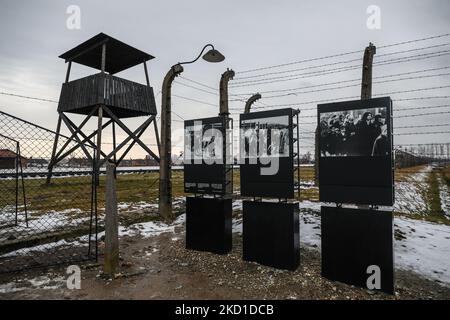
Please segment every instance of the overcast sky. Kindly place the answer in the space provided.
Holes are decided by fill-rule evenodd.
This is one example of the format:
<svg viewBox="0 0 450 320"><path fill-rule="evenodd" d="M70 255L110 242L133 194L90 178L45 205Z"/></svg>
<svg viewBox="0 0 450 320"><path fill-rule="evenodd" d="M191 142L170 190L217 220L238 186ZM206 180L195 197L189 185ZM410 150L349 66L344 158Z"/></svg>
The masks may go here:
<svg viewBox="0 0 450 320"><path fill-rule="evenodd" d="M235 83L245 81L242 77L320 65L361 58L364 47L371 41L379 47L399 42L450 33L450 4L448 0L423 1L419 0L389 1L372 0L332 1L233 1L197 0L185 1L105 1L1 0L0 15L0 91L16 94L58 100L67 65L57 56L102 31L156 57L149 63L150 79L156 95L160 90L162 79L172 64L194 58L205 43L212 43L227 57L223 63L211 64L201 60L185 67L184 77L218 88L220 76L228 67L236 71ZM0 95L0 110L16 115L54 130L57 118L56 104L22 99ZM173 97L173 109L181 118L191 119L218 115L218 95L175 84L172 93L213 104L217 107ZM254 92L286 89L361 78L361 69L273 83L231 88L229 93L249 95ZM374 62L432 52L450 50L450 36L432 40L378 49ZM316 105L301 102L360 95L360 87L353 81L353 87L264 99L265 93L258 106L297 103L299 108L310 108ZM373 94L379 94L406 90L450 85L449 68L423 74L430 75L442 75L420 79L374 84ZM443 56L375 67L373 77L450 66L449 54ZM398 119L393 123L398 127L417 124L430 124L430 128L417 128L410 131L448 131L449 127L435 127L431 125L450 123L450 113L439 115ZM244 74L240 71L347 52L361 49L361 53ZM449 134L397 136L394 143L450 142ZM427 99L394 102L394 108L431 106L449 104L450 99ZM435 90L393 94L392 99L450 95L450 87ZM74 30L67 29L66 22L69 16L66 12L68 5L78 5L81 10L81 28ZM366 11L371 4L380 7L381 29L369 29L366 23L369 16ZM118 75L144 84L142 65ZM85 67L73 65L72 80L96 72ZM383 54L424 47L433 45L443 45L430 49L382 57ZM234 101L229 104L232 109L244 110L244 102ZM210 91L214 91L181 79L178 81ZM314 125L306 124L301 128L305 131L313 130ZM448 111L450 108L424 110L428 112ZM130 120L130 126L136 126L142 119ZM304 116L316 114L314 110L304 112ZM180 128L182 122L176 122L173 128ZM316 120L304 118L303 122L307 123ZM361 63L357 61L344 65L352 65ZM157 95L158 110L161 97ZM400 128L397 133L409 131ZM176 114L172 119L180 119ZM420 113L419 109L410 112Z"/></svg>

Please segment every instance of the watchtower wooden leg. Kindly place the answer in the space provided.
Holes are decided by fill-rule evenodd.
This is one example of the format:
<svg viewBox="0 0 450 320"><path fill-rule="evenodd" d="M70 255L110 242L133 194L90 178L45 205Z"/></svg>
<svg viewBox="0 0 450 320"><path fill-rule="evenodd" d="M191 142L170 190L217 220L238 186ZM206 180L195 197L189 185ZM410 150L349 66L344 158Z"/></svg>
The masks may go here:
<svg viewBox="0 0 450 320"><path fill-rule="evenodd" d="M112 122L112 130L113 146L113 150L116 150L116 137L115 122ZM113 158L113 160L115 165L114 170L114 177L117 178L117 167L118 165L117 160L117 156L115 152Z"/></svg>
<svg viewBox="0 0 450 320"><path fill-rule="evenodd" d="M103 108L101 105L98 110L98 123L97 142L96 162L96 185L99 186L100 164L101 149L102 135L102 124L103 112Z"/></svg>
<svg viewBox="0 0 450 320"><path fill-rule="evenodd" d="M54 163L57 147L60 133L61 125L62 120L61 113L59 113L56 131L56 134L53 147L52 154L48 168L48 172L47 177L46 184L50 184L51 180Z"/></svg>
<svg viewBox="0 0 450 320"><path fill-rule="evenodd" d="M155 134L158 150L159 157L161 157L161 150L159 134L158 129L157 122L155 118L154 122L154 126Z"/></svg>

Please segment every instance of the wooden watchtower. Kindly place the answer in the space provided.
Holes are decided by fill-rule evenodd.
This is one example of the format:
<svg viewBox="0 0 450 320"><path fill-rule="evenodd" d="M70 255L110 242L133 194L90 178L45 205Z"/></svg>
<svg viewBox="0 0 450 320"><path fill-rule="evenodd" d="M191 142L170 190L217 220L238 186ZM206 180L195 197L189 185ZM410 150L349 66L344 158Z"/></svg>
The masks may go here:
<svg viewBox="0 0 450 320"><path fill-rule="evenodd" d="M135 144L139 145L152 157L159 162L159 157L139 139L153 121L158 150L160 146L157 125L155 118L157 113L153 88L150 86L146 62L154 58L153 56L128 45L103 33L101 33L59 56L68 63L65 82L62 86L58 108L59 115L52 155L48 168L47 182L50 182L54 166L72 153L77 149L81 148L88 158L92 161L96 160L96 173L106 161L114 162L117 167ZM146 81L145 85L114 76L119 72L143 63ZM80 79L69 81L72 62L91 67L101 72ZM112 126L113 144L113 150L107 154L102 149L102 132L110 125ZM148 118L133 132L123 123L121 118L142 117ZM68 128L71 133L70 139L58 149L58 141L62 122ZM92 133L83 133L83 128L92 117L97 117L98 123L97 129ZM119 126L129 136L117 145L115 125ZM86 116L78 126L69 118L69 114L78 114ZM86 146L94 147L97 151L95 160ZM77 145L68 149L69 141L76 141ZM118 152L122 153L118 159ZM96 136L96 142L92 141Z"/></svg>

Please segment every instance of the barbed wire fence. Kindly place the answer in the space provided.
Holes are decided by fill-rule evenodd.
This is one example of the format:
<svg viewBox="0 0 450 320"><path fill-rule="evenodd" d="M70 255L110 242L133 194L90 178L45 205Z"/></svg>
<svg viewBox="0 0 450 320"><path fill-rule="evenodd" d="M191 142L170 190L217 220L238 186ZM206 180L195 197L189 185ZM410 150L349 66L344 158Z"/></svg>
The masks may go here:
<svg viewBox="0 0 450 320"><path fill-rule="evenodd" d="M46 180L56 134L49 130L0 111L0 273L32 268L93 259L97 256L96 234L98 221L94 203L93 165L82 150L74 151L69 158L57 164L53 171L54 177L49 185ZM69 143L69 149L77 144L64 136L60 136L59 144ZM93 156L94 150L86 146Z"/></svg>
<svg viewBox="0 0 450 320"><path fill-rule="evenodd" d="M450 83L446 81L450 75L450 64L448 60L450 53L450 33L378 46L373 65L375 75L373 79L374 97L390 95L393 101L393 122L395 161L396 212L424 215L449 216L448 177L450 133ZM247 99L257 91L263 95L252 107L255 111L270 110L276 108L291 107L300 110L301 192L300 200L318 201L318 195L313 164L315 160L315 132L317 125L317 104L359 99L360 77L364 49L239 71L230 85L230 116L235 117L242 113ZM10 183L8 194L11 193L8 210L9 224L17 219L19 225L26 222L23 204L27 203L28 221L32 226L42 212L58 212L57 226L69 224L72 231L88 224L91 229L97 225L89 218L88 180L77 185L72 179L90 179L89 169L82 154L75 154L55 171L55 175L69 179L53 179L55 189L67 191L43 196L44 201L33 200L33 190L46 190L40 178L45 175L47 162L50 157L55 134L40 127L21 124L12 125L13 121L4 127L9 129L4 132L2 123L0 133L12 139L18 138L25 164L23 175L17 175L15 169L10 169L9 176L2 176L0 183ZM157 171L138 171L134 167L141 159L129 160L129 170L118 176L119 201L123 200L122 205L132 206L141 203L140 209L149 207L148 197L157 197ZM199 94L188 97L175 91L173 95L177 107L184 100L217 111L218 88L180 75L174 83ZM15 201L17 185L21 185L13 177L24 177L27 201ZM58 103L54 100L0 91L1 95L50 103ZM189 117L180 109L174 113L173 122L180 125ZM239 135L234 134L234 146L239 148ZM14 144L5 144L5 149L14 149ZM141 172L141 179L131 178ZM82 194L79 198L71 199L75 194ZM65 176L69 168L72 175ZM235 157L239 158L235 148ZM178 180L182 181L182 172ZM14 209L17 203L17 215Z"/></svg>
<svg viewBox="0 0 450 320"><path fill-rule="evenodd" d="M448 58L450 51L449 33L424 38L377 46L378 53L374 57L373 67L377 75L373 77L374 97L391 96L393 103L393 123L395 160L396 212L424 215L429 214L450 218L448 187L448 179L444 170L449 166L450 120L449 65ZM262 95L262 99L257 101L252 109L260 111L286 107L298 108L300 112L300 140L302 152L301 186L302 192L301 200L318 200L318 190L315 184L315 173L312 165L315 161L315 133L317 125L317 104L324 103L360 99L361 73L364 49L337 54L239 71L230 85L230 102L232 115L236 116L243 112L244 104L247 99L257 92ZM176 82L181 85L206 94L205 96L218 96L218 89L211 86L182 76ZM178 99L195 102L207 106L215 107L215 104L198 98L194 99L179 95ZM392 85L404 88L397 90L390 89ZM285 86L292 82L301 84ZM358 95L350 95L357 90ZM302 98L311 96L313 99Z"/></svg>
<svg viewBox="0 0 450 320"><path fill-rule="evenodd" d="M0 207L3 207L4 212L0 218L1 225L6 227L11 226L17 226L20 221L24 221L26 226L28 226L28 220L25 190L23 178L23 165L21 155L19 142L4 135L0 134L0 167L2 171L8 175L10 179L4 179L0 180L0 189L3 191L0 195ZM15 199L13 204L10 199Z"/></svg>

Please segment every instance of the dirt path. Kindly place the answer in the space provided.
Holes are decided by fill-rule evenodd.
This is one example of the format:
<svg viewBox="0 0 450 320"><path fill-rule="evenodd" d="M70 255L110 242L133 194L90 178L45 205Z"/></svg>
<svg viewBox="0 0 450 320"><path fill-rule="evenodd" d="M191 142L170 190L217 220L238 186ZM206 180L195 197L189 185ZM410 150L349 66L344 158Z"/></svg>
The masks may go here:
<svg viewBox="0 0 450 320"><path fill-rule="evenodd" d="M216 255L209 253L192 251L184 249L184 227L175 227L175 233L166 233L148 238L126 236L121 239L121 274L116 280L106 279L101 276L101 268L98 264L82 266L82 290L70 290L66 288L65 277L65 268L57 268L50 270L35 270L19 275L4 275L0 277L0 299L188 299L450 299L450 288L444 287L432 281L424 279L414 273L403 271L396 271L396 296L391 296L379 293L374 294L362 289L327 280L320 276L320 252L313 249L301 249L301 266L294 272L278 270L242 260L242 237L235 233L233 240L233 251L227 255Z"/></svg>

